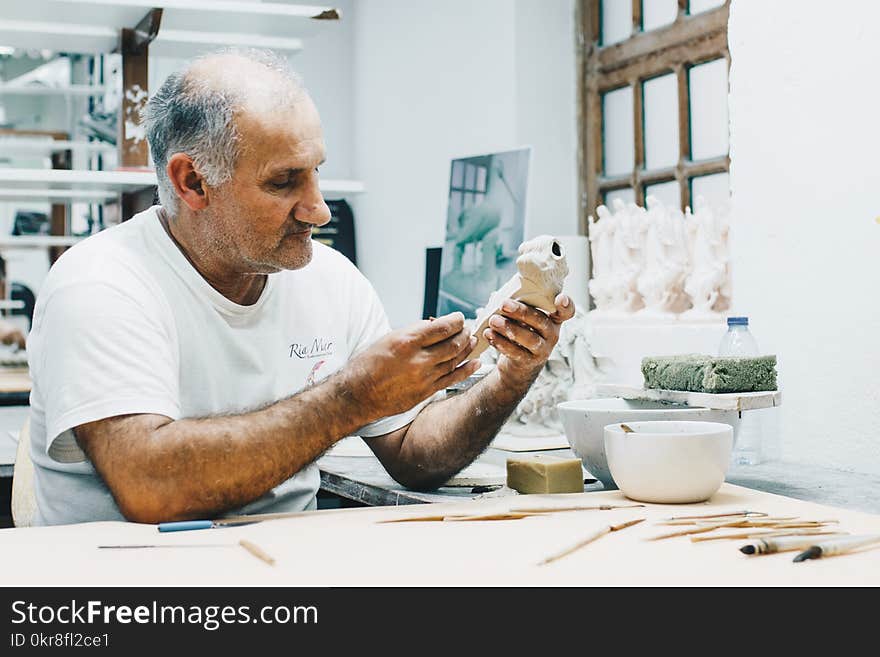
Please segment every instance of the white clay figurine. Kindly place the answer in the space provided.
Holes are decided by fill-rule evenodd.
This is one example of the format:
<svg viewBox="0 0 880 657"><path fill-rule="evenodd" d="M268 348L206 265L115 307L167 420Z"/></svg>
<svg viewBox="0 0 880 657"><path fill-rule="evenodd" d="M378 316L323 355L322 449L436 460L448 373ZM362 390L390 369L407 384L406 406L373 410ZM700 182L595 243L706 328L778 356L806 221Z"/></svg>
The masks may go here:
<svg viewBox="0 0 880 657"><path fill-rule="evenodd" d="M479 339L467 359L477 358L489 345L483 333L487 327L490 317L498 312L504 300L511 298L549 313L555 312L555 298L562 291L565 278L569 272L562 245L553 236L541 235L520 245L516 262L518 271L498 290L491 295L485 307L477 316L473 335Z"/></svg>

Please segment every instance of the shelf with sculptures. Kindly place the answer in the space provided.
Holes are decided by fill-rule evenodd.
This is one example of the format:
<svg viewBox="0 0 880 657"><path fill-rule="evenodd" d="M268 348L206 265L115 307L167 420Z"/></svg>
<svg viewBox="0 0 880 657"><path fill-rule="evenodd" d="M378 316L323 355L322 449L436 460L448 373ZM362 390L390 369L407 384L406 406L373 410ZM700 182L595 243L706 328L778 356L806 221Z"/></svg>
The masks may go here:
<svg viewBox="0 0 880 657"><path fill-rule="evenodd" d="M668 207L655 197L648 195L646 208L616 200L610 209L603 205L597 209L598 219L589 218L590 240L593 274L588 286L596 308L590 311L578 307L575 317L562 325L558 344L530 390L514 411L502 430L500 438L539 439L557 435L560 447L568 447L556 405L563 401L596 397L596 384L603 382L606 377L591 345L594 325L624 321L678 324L697 324L721 321L730 304L731 293L728 243L729 219L727 212L709 205L702 197L697 196L694 211ZM498 354L491 348L480 357L488 367L494 365ZM549 448L545 438L540 448Z"/></svg>
<svg viewBox="0 0 880 657"><path fill-rule="evenodd" d="M684 212L665 205L653 196L647 196L647 209L615 198L610 211L605 205L597 207L598 219L588 218L593 272L589 288L596 307L590 314L595 319L630 318L697 320L717 321L730 306L731 290L728 242L729 214L711 207L702 196L697 196L693 212L687 207Z"/></svg>

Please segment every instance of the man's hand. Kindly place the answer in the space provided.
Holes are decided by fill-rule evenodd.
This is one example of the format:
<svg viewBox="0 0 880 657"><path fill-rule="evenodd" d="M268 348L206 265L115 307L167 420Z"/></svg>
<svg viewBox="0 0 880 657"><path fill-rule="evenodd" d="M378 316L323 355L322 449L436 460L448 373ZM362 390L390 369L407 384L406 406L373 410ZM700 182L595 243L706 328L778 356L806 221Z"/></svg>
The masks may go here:
<svg viewBox="0 0 880 657"><path fill-rule="evenodd" d="M497 368L502 379L514 382L532 382L548 359L558 340L560 327L563 322L573 317L575 312L574 302L566 295L560 293L555 300L556 310L549 315L540 310L511 299L504 301L498 314L493 315L489 321L489 326L483 334L489 342L499 353Z"/></svg>
<svg viewBox="0 0 880 657"><path fill-rule="evenodd" d="M403 412L440 390L462 381L479 369L479 360L462 362L477 342L464 329L464 316L457 312L432 320L425 320L408 327L391 332L350 361L346 369L346 379L355 400L363 407L376 412L376 419Z"/></svg>
<svg viewBox="0 0 880 657"><path fill-rule="evenodd" d="M483 334L499 353L497 367L478 383L461 393L429 405L408 426L380 437L372 438L367 441L388 472L399 482L408 487L421 490L429 490L442 485L451 476L473 461L487 446L524 396L546 362L558 340L561 324L575 315L574 303L565 295L558 295L555 301L556 310L550 314L513 300L506 300L498 314L492 316ZM456 372L467 369L464 364Z"/></svg>

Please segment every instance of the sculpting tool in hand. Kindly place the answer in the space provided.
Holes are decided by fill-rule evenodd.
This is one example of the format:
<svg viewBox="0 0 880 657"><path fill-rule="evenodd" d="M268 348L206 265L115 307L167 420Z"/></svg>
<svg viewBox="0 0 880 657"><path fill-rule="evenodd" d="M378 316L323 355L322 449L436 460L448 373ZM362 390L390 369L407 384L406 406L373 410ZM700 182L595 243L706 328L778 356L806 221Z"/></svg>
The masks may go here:
<svg viewBox="0 0 880 657"><path fill-rule="evenodd" d="M618 531L642 522L646 518L641 518L614 525L609 525L595 532L571 547L563 551L542 560L536 565L544 565L552 562L570 554L584 546L611 532Z"/></svg>
<svg viewBox="0 0 880 657"><path fill-rule="evenodd" d="M795 562L848 553L862 547L880 543L880 535L863 535L861 536L852 536L815 543L806 550L798 554L793 560Z"/></svg>
<svg viewBox="0 0 880 657"><path fill-rule="evenodd" d="M223 519L215 520L199 520L179 521L159 523L158 528L158 532L166 532L183 531L218 528L225 527L241 526L260 522L260 520L234 521L227 521Z"/></svg>

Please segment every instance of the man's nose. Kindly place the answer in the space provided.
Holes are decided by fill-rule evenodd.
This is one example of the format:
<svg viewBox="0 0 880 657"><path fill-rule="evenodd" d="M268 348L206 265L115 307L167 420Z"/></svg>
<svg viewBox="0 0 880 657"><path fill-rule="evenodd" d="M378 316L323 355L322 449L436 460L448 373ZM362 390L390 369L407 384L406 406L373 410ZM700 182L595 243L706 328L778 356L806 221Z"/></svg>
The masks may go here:
<svg viewBox="0 0 880 657"><path fill-rule="evenodd" d="M306 192L299 200L294 209L294 218L298 221L312 224L316 226L322 226L329 222L331 218L331 213L329 208L325 202L318 186L317 176L315 176L313 181Z"/></svg>
<svg viewBox="0 0 880 657"><path fill-rule="evenodd" d="M307 205L300 203L296 206L294 213L294 218L298 221L315 225L316 226L322 226L328 223L331 218L331 213L329 208L322 197L319 202Z"/></svg>

